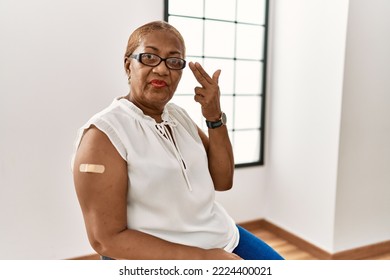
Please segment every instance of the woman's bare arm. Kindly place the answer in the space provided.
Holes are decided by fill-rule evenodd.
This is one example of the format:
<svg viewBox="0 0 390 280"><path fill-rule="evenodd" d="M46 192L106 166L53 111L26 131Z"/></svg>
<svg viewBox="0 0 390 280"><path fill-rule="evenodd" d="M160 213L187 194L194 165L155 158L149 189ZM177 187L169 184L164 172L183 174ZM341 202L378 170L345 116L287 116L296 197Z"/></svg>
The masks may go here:
<svg viewBox="0 0 390 280"><path fill-rule="evenodd" d="M221 126L221 127L213 129L209 129L209 137L198 127L198 132L201 138L206 150L208 157L209 167L210 173L214 183L215 190L220 191L225 191L231 189L233 185L234 167L234 160L232 148L231 143L229 139L227 129L225 125Z"/></svg>

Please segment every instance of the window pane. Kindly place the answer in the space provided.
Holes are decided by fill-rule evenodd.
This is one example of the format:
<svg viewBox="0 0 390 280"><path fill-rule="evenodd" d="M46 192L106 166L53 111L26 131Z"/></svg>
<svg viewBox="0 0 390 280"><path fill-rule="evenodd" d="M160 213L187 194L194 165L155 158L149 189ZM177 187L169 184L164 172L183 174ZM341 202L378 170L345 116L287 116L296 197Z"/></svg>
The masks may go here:
<svg viewBox="0 0 390 280"><path fill-rule="evenodd" d="M204 60L204 64L205 70L209 73L210 77L216 70L221 69L221 74L219 78L219 83L221 94L222 95L228 94L232 95L234 92L234 60L230 59L215 59L205 58Z"/></svg>
<svg viewBox="0 0 390 280"><path fill-rule="evenodd" d="M186 59L187 63L192 62L198 62L203 65L204 61L205 60L201 57L197 56L187 56ZM189 69L187 70L191 72L191 75L193 75L192 72L188 66L188 64L185 69Z"/></svg>
<svg viewBox="0 0 390 280"><path fill-rule="evenodd" d="M260 60L263 58L264 32L264 27L260 26L251 25L237 24L237 37L236 42L237 46L236 57L238 58L251 59L255 59Z"/></svg>
<svg viewBox="0 0 390 280"><path fill-rule="evenodd" d="M260 139L260 130L252 130L248 131L234 131L234 151L235 163L238 164L251 162L255 162L260 160L259 156L260 154L259 144L261 140Z"/></svg>
<svg viewBox="0 0 390 280"><path fill-rule="evenodd" d="M262 72L262 63L257 61L242 61L236 60L236 94L261 94Z"/></svg>
<svg viewBox="0 0 390 280"><path fill-rule="evenodd" d="M203 0L193 0L189 1L177 0L169 0L169 14L182 15L192 16L203 17Z"/></svg>
<svg viewBox="0 0 390 280"><path fill-rule="evenodd" d="M213 0L211 1L205 1L205 17L208 18L218 19L229 20L234 21L235 19L236 0Z"/></svg>
<svg viewBox="0 0 390 280"><path fill-rule="evenodd" d="M206 20L205 23L205 56L222 57L234 57L235 35L235 25L232 23L214 21Z"/></svg>
<svg viewBox="0 0 390 280"><path fill-rule="evenodd" d="M194 88L199 85L192 72L188 66L185 66L187 67L183 69L181 80L176 91L176 94L194 94ZM188 64L189 61L197 61L202 64L202 60L196 59L192 57L187 57L186 59Z"/></svg>
<svg viewBox="0 0 390 280"><path fill-rule="evenodd" d="M264 24L265 22L265 0L237 0L237 21L242 22L252 23L259 24Z"/></svg>
<svg viewBox="0 0 390 280"><path fill-rule="evenodd" d="M169 21L172 25L176 27L183 37L185 41L186 47L186 56L195 55L202 55L203 51L203 20L199 19L193 19L180 17L170 16Z"/></svg>
<svg viewBox="0 0 390 280"><path fill-rule="evenodd" d="M260 128L261 102L261 96L235 96L235 120L234 125L236 129L253 129Z"/></svg>

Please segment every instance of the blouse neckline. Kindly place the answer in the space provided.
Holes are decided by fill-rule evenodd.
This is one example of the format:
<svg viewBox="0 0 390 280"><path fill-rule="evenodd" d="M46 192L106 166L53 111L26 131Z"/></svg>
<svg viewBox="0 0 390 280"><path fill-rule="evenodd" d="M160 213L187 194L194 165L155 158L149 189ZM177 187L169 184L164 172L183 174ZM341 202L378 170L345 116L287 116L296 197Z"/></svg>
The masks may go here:
<svg viewBox="0 0 390 280"><path fill-rule="evenodd" d="M119 102L120 105L130 112L133 117L140 121L145 121L145 122L150 124L155 125L166 123L175 123L170 114L168 108L168 104L165 106L161 116L162 118L162 122L158 124L155 119L149 116L144 114L143 111L132 102L126 98L122 97L119 97L114 100L114 102Z"/></svg>

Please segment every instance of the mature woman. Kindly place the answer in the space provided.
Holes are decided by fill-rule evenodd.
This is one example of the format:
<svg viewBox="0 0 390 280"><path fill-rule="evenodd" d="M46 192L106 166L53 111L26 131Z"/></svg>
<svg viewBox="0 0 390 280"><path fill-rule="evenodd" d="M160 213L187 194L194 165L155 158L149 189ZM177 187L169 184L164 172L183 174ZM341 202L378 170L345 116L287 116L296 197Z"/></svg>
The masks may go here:
<svg viewBox="0 0 390 280"><path fill-rule="evenodd" d="M199 103L208 126L208 136L198 128L183 109L169 102L174 94L186 65L184 40L178 31L166 22L159 21L146 24L135 30L130 36L124 59L124 64L131 90L127 96L116 98L110 106L94 116L80 129L77 141L73 169L75 185L91 245L105 259L283 259L273 249L243 229L235 225L234 221L214 199L215 191L224 191L232 188L234 168L233 152L225 123L226 118L220 107L220 94L218 84L220 69L210 77L198 63L189 63L189 67L201 86L195 88L195 101Z"/></svg>

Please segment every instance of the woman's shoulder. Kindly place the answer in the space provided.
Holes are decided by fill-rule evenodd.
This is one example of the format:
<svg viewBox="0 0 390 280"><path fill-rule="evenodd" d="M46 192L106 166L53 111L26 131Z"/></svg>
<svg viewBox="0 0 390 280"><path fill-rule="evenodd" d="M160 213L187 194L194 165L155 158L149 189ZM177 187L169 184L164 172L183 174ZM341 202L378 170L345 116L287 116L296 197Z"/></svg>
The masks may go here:
<svg viewBox="0 0 390 280"><path fill-rule="evenodd" d="M123 109L120 103L120 100L118 99L114 99L110 104L95 114L92 118L96 118L108 116L113 115L115 115L123 111Z"/></svg>
<svg viewBox="0 0 390 280"><path fill-rule="evenodd" d="M105 108L100 111L92 116L89 120L88 124L94 124L103 123L117 129L121 127L131 128L134 122L142 120L141 113L134 109L135 106L131 106L127 103L131 102L125 102L122 100L117 98Z"/></svg>
<svg viewBox="0 0 390 280"><path fill-rule="evenodd" d="M76 140L75 146L78 148L81 142L85 140L84 138L88 131L88 133L92 143L97 143L98 147L103 139L109 139L111 143L118 151L122 157L122 158L126 159L126 149L123 143L123 139L125 136L126 128L126 123L123 116L126 115L123 113L124 109L120 105L120 104L116 98L111 104L97 113L96 113L78 130L78 134Z"/></svg>

